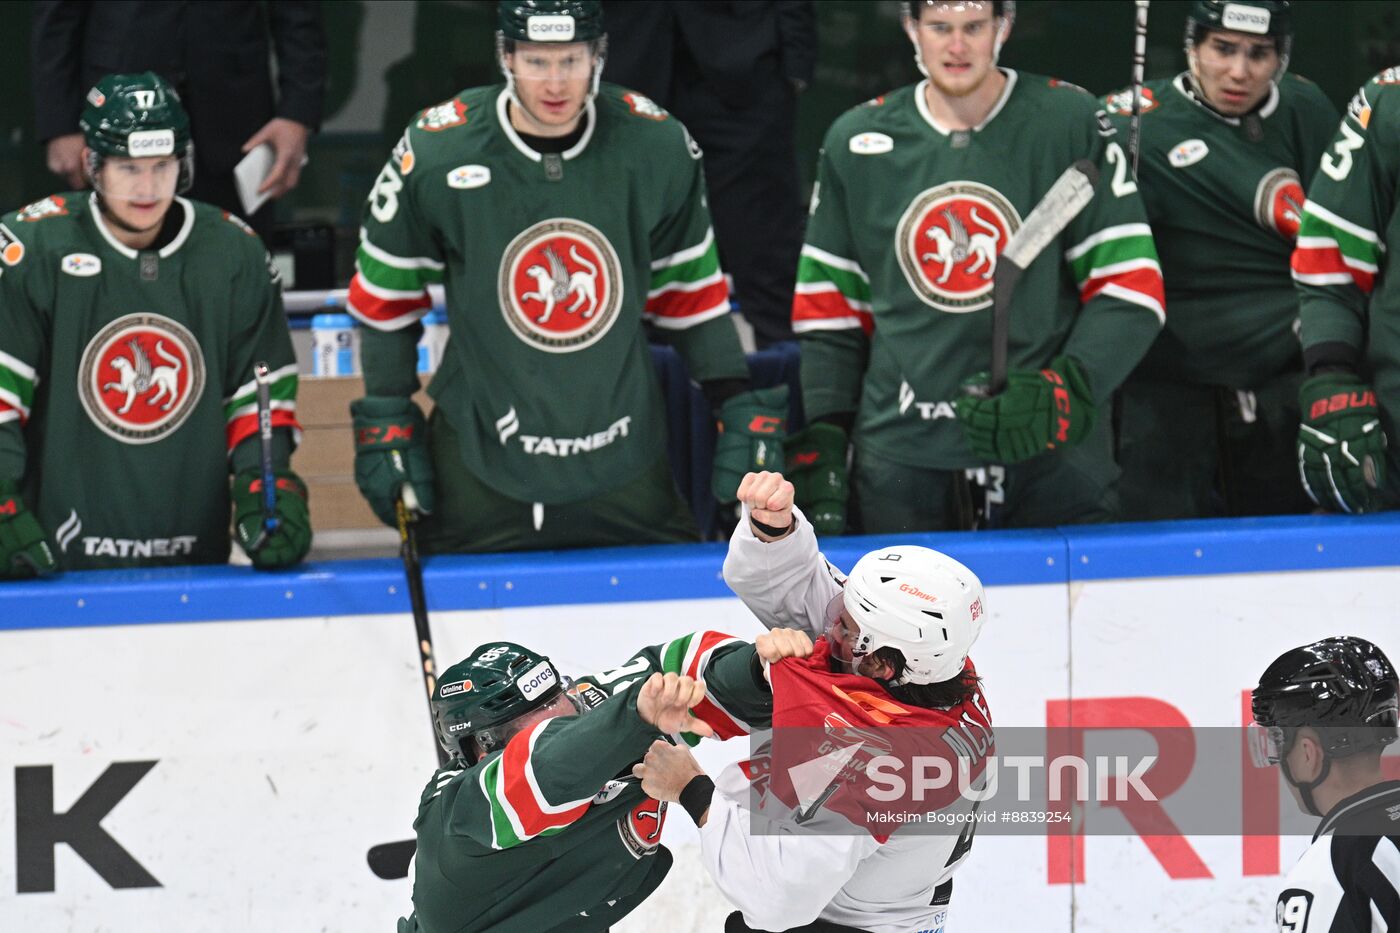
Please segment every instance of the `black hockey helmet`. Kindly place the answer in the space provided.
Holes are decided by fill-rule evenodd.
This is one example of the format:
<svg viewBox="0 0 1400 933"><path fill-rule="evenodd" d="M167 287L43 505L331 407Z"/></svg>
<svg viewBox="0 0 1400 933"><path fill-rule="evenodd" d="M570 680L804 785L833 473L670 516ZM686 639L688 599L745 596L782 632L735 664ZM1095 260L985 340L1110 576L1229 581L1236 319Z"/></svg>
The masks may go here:
<svg viewBox="0 0 1400 933"><path fill-rule="evenodd" d="M1193 0L1187 15L1185 30L1185 49L1189 58L1194 46L1211 30L1228 30L1264 36L1273 38L1280 58L1279 75L1287 69L1291 53L1293 29L1289 0Z"/></svg>
<svg viewBox="0 0 1400 933"><path fill-rule="evenodd" d="M547 657L511 642L495 642L481 645L466 659L451 666L441 673L431 701L433 716L439 740L450 756L475 761L476 751L469 739L476 738L476 747L490 752L510 736L503 727L522 716L558 700L564 695L567 683Z"/></svg>
<svg viewBox="0 0 1400 933"><path fill-rule="evenodd" d="M1285 652L1266 669L1253 693L1252 712L1255 722L1269 731L1272 741L1264 757L1275 763L1287 753L1298 728L1306 726L1319 730L1325 755L1334 758L1347 757L1366 749L1389 744L1397 738L1397 673L1380 648L1359 637L1332 637Z"/></svg>

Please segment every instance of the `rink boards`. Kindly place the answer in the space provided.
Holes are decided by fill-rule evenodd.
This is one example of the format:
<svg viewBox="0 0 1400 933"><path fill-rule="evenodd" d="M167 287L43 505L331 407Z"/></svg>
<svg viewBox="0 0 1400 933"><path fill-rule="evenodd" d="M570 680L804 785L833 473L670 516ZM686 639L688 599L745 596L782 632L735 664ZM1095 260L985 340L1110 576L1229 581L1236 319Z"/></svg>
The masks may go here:
<svg viewBox="0 0 1400 933"><path fill-rule="evenodd" d="M0 808L0 929L59 931L389 931L409 906L409 882L380 882L364 866L369 846L406 837L434 756L401 571L393 560L318 564L293 574L261 574L238 568L81 574L0 588ZM1238 726L1243 695L1267 662L1288 647L1334 633L1367 636L1395 655L1400 585L1400 517L1275 519L907 538L948 551L976 570L987 584L990 618L974 651L996 726L1045 726L1049 709L1167 709L1192 726ZM1174 931L1270 929L1280 877L1306 843L1299 837L1184 836L1151 844L1128 832L1072 845L1038 836L980 836L957 881L948 930ZM439 663L451 663L482 641L506 637L545 650L566 673L605 670L641 646L704 627L751 637L761 629L719 579L722 546L696 546L431 560L426 578ZM617 929L718 931L729 909L700 869L694 828L677 807L664 828L677 864L657 894ZM703 747L703 761L713 769L746 753L743 741ZM844 568L875 541L851 537L826 550Z"/></svg>

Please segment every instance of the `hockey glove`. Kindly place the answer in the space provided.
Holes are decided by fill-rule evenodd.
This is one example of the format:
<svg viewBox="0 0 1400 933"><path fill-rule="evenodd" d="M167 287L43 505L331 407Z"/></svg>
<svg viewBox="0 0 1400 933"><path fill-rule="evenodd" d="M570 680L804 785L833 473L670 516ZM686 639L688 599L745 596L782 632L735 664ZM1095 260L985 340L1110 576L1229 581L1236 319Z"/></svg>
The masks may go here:
<svg viewBox="0 0 1400 933"><path fill-rule="evenodd" d="M784 444L784 456L787 464L785 476L793 484L795 501L807 517L818 535L837 535L845 532L848 489L846 431L830 423L816 422L786 440Z"/></svg>
<svg viewBox="0 0 1400 933"><path fill-rule="evenodd" d="M13 579L49 575L57 571L56 562L44 532L33 513L29 511L18 494L16 484L8 481L0 481L0 579Z"/></svg>
<svg viewBox="0 0 1400 933"><path fill-rule="evenodd" d="M351 403L355 436L355 474L356 484L378 518L388 526L397 528L396 506L403 483L409 482L417 495L422 513L431 513L435 505L433 468L428 443L426 422L420 410L409 398L370 396Z"/></svg>
<svg viewBox="0 0 1400 933"><path fill-rule="evenodd" d="M1327 510L1354 513L1374 511L1381 507L1379 491L1384 486L1386 438L1380 424L1375 392L1354 374L1334 372L1315 376L1304 382L1299 395L1301 418L1298 440L1299 469L1305 491L1320 506Z"/></svg>
<svg viewBox="0 0 1400 933"><path fill-rule="evenodd" d="M1005 389L993 397L964 396L956 401L956 410L972 453L982 461L1000 464L1021 462L1046 451L1072 446L1083 440L1094 424L1095 408L1087 379L1077 363L1062 355L1052 361L1049 367L1038 371L1016 370L1009 372ZM968 380L964 388L987 384L989 377L982 372Z"/></svg>
<svg viewBox="0 0 1400 933"><path fill-rule="evenodd" d="M276 491L274 514L278 521L277 529L268 535L262 535L264 518L263 478L260 470L245 470L234 478L232 490L234 524L238 542L257 569L275 569L289 567L303 560L311 547L312 533L307 500L308 496L306 485L297 474L288 469L274 471Z"/></svg>
<svg viewBox="0 0 1400 933"><path fill-rule="evenodd" d="M713 495L721 503L736 502L739 483L747 472L766 471L782 472L783 466L783 447L788 409L788 386L781 385L765 389L747 392L728 399L720 409L711 485Z"/></svg>

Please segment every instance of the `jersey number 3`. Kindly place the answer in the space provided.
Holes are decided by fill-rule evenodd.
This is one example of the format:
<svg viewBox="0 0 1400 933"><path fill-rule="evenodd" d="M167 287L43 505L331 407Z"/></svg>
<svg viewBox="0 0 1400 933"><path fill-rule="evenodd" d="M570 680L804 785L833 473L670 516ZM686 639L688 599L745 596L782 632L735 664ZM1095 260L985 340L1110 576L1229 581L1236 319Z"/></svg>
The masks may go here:
<svg viewBox="0 0 1400 933"><path fill-rule="evenodd" d="M1340 124L1341 136L1334 142L1333 147L1336 151L1336 157L1330 152L1324 153L1320 165L1321 170L1335 181L1343 181L1350 171L1353 163L1353 152L1364 145L1365 139L1344 121Z"/></svg>

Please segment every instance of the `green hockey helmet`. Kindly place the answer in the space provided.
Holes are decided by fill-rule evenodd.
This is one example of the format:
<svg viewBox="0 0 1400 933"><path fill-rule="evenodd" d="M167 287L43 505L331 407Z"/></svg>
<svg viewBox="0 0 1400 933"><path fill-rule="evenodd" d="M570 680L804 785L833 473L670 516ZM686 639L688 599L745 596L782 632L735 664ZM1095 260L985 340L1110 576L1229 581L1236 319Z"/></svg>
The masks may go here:
<svg viewBox="0 0 1400 933"><path fill-rule="evenodd" d="M191 142L189 120L173 87L156 73L148 71L140 74L114 74L103 77L89 90L79 123L91 154L86 167L90 175L95 177L103 159L112 156L135 158L173 156L180 160L180 176L177 191L187 191L193 179L193 146Z"/></svg>
<svg viewBox="0 0 1400 933"><path fill-rule="evenodd" d="M1186 18L1185 48L1189 57L1196 44L1210 31L1229 30L1273 38L1280 57L1279 75L1286 70L1291 52L1293 29L1289 0L1193 0Z"/></svg>
<svg viewBox="0 0 1400 933"><path fill-rule="evenodd" d="M511 642L494 642L480 645L470 657L449 667L440 674L431 702L434 721L440 742L450 755L474 761L478 750L488 752L502 746L513 732L508 726L520 717L562 700L568 702L565 692L567 683L547 657Z"/></svg>
<svg viewBox="0 0 1400 933"><path fill-rule="evenodd" d="M498 31L506 40L536 42L557 42L562 43L600 40L604 37L602 7L600 0L502 0L498 5Z"/></svg>

